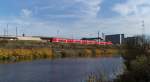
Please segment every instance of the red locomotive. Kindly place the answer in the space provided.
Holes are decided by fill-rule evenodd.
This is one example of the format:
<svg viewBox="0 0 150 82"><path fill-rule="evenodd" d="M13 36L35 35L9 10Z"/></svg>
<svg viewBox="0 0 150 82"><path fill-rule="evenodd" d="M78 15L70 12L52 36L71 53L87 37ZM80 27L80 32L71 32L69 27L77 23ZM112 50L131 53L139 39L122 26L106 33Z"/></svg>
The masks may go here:
<svg viewBox="0 0 150 82"><path fill-rule="evenodd" d="M98 42L94 40L82 40L72 39L58 38L52 38L51 37L50 42L60 43L58 42L65 43L73 43L86 44L91 44L104 45L112 45L112 42Z"/></svg>

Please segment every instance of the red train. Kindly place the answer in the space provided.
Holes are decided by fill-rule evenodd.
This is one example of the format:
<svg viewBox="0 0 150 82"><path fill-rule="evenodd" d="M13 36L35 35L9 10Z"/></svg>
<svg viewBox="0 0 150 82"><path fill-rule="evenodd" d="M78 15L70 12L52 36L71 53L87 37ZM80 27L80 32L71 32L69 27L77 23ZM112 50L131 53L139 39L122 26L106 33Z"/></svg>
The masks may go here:
<svg viewBox="0 0 150 82"><path fill-rule="evenodd" d="M51 37L50 42L54 42L59 43L59 42L66 43L73 43L86 44L91 44L104 45L112 45L112 42L99 42L92 40L83 40L71 39L57 38L52 38Z"/></svg>

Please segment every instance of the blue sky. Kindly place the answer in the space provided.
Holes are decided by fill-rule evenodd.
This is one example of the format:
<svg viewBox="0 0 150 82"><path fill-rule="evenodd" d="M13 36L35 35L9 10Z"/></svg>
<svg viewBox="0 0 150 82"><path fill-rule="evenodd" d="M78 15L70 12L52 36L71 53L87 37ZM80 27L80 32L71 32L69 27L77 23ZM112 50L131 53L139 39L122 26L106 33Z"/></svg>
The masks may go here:
<svg viewBox="0 0 150 82"><path fill-rule="evenodd" d="M2 36L3 32L4 28L5 30L7 23L9 26L9 34L11 35L15 34L15 28L18 27L19 32L20 36L23 32L27 35L32 35L39 36L37 35L46 36L56 36L72 38L71 37L77 38L84 37L91 37L96 36L98 31L103 32L106 34L110 34L123 33L127 35L133 35L140 34L142 33L141 28L142 30L141 24L143 19L145 22L145 33L148 34L150 29L148 26L149 26L150 16L150 4L149 0L97 0L1 0L0 3L0 29L1 27L0 33Z"/></svg>

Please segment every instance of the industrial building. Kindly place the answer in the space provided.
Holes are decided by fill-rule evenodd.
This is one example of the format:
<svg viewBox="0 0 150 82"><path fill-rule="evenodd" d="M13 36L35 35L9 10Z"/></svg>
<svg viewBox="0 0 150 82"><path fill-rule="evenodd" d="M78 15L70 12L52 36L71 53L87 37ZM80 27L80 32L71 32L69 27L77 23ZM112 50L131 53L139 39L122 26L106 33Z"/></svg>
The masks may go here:
<svg viewBox="0 0 150 82"><path fill-rule="evenodd" d="M0 36L0 40L17 40L17 37L13 36Z"/></svg>
<svg viewBox="0 0 150 82"><path fill-rule="evenodd" d="M113 35L105 35L105 40L108 42L112 42L114 44L123 44L124 42L124 34L115 34Z"/></svg>
<svg viewBox="0 0 150 82"><path fill-rule="evenodd" d="M100 37L99 38L97 37L95 38L83 38L80 40L90 40L99 41L100 42L105 40Z"/></svg>
<svg viewBox="0 0 150 82"><path fill-rule="evenodd" d="M43 40L39 37L26 36L0 36L0 40L31 40L40 41Z"/></svg>
<svg viewBox="0 0 150 82"><path fill-rule="evenodd" d="M17 37L17 40L32 40L37 41L41 41L40 37L33 37L28 36L24 37Z"/></svg>
<svg viewBox="0 0 150 82"><path fill-rule="evenodd" d="M146 40L144 41L143 38L144 37L138 37L134 36L136 37L128 37L124 39L124 43L131 43L133 45L141 44L141 46L143 42L144 42L148 42Z"/></svg>

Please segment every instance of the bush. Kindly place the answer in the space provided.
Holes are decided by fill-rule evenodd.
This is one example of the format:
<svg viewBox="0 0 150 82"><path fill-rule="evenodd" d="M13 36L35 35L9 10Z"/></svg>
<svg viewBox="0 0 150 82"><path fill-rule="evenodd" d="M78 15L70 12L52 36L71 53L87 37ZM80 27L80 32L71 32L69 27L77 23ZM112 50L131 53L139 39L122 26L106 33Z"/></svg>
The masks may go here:
<svg viewBox="0 0 150 82"><path fill-rule="evenodd" d="M126 43L124 47L125 49L125 54L123 54L123 58L125 59L125 64L127 69L126 69L124 74L118 77L119 78L115 81L120 82L150 82L150 59L149 46L150 44L148 40L141 37L137 37L138 39L138 41L130 41Z"/></svg>

